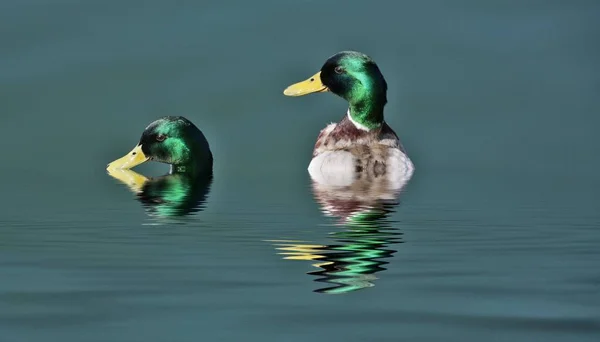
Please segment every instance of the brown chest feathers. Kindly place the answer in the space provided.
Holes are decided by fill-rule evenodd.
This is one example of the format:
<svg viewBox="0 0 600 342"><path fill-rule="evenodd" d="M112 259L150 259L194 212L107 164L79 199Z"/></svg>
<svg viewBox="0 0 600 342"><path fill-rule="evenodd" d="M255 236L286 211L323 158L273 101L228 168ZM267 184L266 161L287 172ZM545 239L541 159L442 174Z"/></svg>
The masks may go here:
<svg viewBox="0 0 600 342"><path fill-rule="evenodd" d="M331 124L321 131L316 142L313 153L313 157L327 151L346 151L351 153L355 159L355 167L357 173L369 173L376 177L380 176L386 173L386 167L390 149L398 149L404 153L404 149L400 143L396 134L385 122L379 128L368 131L359 129L345 116L343 120L336 124Z"/></svg>

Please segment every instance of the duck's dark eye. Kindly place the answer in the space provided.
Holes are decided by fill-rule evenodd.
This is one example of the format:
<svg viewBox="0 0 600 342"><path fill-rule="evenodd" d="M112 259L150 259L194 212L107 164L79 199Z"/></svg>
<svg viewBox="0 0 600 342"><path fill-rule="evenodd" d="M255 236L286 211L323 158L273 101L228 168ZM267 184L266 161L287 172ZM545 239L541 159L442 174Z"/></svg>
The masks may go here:
<svg viewBox="0 0 600 342"><path fill-rule="evenodd" d="M334 67L336 68L334 69L337 74L341 74L345 71L344 70L341 66L336 66L338 67Z"/></svg>
<svg viewBox="0 0 600 342"><path fill-rule="evenodd" d="M159 142L161 142L165 140L166 139L166 135L164 135L160 134L156 136L156 140Z"/></svg>

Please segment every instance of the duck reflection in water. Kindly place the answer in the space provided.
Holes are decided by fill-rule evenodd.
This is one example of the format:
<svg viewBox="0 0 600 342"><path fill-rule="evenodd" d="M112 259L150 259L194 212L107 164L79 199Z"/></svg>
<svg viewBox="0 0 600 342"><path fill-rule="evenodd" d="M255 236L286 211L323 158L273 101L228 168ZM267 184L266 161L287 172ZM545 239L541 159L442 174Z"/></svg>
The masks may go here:
<svg viewBox="0 0 600 342"><path fill-rule="evenodd" d="M279 254L286 260L306 260L317 261L313 264L318 270L307 273L318 278L314 280L329 285L316 290L314 292L332 294L345 293L374 286L375 273L385 270L386 260L392 257L396 251L388 247L392 244L402 243L401 234L388 217L399 203L399 197L402 187L389 187L385 181L358 179L348 186L332 186L313 180L313 194L325 215L337 218L335 225L344 229L329 234L336 243L325 245L307 243L303 241L277 240L269 240L274 243Z"/></svg>
<svg viewBox="0 0 600 342"><path fill-rule="evenodd" d="M148 178L131 170L123 169L113 169L108 171L109 175L127 185L146 209L148 215L154 217L176 217L189 215L203 210L205 202L210 191L210 187L213 179L212 175L194 176L187 174L170 174L158 177Z"/></svg>

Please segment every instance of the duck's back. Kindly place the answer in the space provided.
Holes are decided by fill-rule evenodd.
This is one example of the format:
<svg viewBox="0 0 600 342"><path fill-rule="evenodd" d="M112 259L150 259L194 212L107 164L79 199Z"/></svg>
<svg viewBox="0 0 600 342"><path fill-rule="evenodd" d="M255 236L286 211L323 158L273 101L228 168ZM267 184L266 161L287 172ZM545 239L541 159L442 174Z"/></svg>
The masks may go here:
<svg viewBox="0 0 600 342"><path fill-rule="evenodd" d="M346 116L343 120L336 124L331 124L321 131L317 140L313 153L313 158L309 166L309 172L314 179L322 183L341 186L350 184L357 179L373 180L382 178L386 178L392 187L396 184L404 183L404 179L411 177L414 168L412 164L394 131L384 122L380 128L369 130L358 129Z"/></svg>

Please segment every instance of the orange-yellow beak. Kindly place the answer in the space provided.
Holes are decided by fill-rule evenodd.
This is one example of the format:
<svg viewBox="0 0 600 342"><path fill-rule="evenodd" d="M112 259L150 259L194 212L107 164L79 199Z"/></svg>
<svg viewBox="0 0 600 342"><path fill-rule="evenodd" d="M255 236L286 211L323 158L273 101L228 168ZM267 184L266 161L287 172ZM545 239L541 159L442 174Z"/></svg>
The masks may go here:
<svg viewBox="0 0 600 342"><path fill-rule="evenodd" d="M296 83L287 87L284 91L284 95L289 96L301 96L306 95L311 93L322 92L326 92L330 90L322 83L320 75L321 73L320 71L308 79L304 81Z"/></svg>
<svg viewBox="0 0 600 342"><path fill-rule="evenodd" d="M107 170L116 169L130 169L147 161L149 158L145 156L142 150L141 145L137 145L134 149L124 156L112 162L107 166Z"/></svg>

